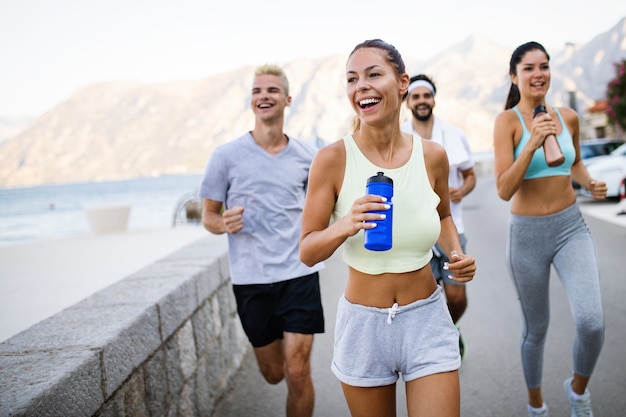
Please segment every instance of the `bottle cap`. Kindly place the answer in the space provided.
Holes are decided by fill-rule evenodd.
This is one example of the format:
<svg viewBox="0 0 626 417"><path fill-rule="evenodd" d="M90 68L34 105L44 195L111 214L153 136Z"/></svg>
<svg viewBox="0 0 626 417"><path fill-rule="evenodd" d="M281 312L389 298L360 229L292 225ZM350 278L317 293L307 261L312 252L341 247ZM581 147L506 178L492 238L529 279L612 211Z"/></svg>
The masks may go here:
<svg viewBox="0 0 626 417"><path fill-rule="evenodd" d="M533 111L533 118L542 113L547 113L546 107L544 105L540 104L541 105L536 106Z"/></svg>
<svg viewBox="0 0 626 417"><path fill-rule="evenodd" d="M368 178L367 183L368 184L372 183L373 182L385 182L390 184L393 185L393 180L390 178L384 175L384 173L379 171L376 175Z"/></svg>

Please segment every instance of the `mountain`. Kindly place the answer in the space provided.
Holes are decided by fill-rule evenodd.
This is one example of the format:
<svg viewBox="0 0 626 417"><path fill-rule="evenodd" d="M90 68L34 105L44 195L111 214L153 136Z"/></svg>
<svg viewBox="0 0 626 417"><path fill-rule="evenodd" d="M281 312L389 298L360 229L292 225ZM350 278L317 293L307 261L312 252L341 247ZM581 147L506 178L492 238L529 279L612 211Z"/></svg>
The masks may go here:
<svg viewBox="0 0 626 417"><path fill-rule="evenodd" d="M34 117L24 116L13 116L9 117L5 116L0 116L0 144L5 141L17 135L27 127L34 121Z"/></svg>
<svg viewBox="0 0 626 417"><path fill-rule="evenodd" d="M239 136L253 127L253 116L248 104L253 67L242 68L207 78L148 85L129 81L110 81L86 86L35 120L17 135L0 143L0 188L55 183L109 180L180 173L201 173L214 147ZM512 50L489 39L473 36L426 61L405 52L404 56L409 74L422 72L432 75L438 87L436 114L465 130L475 153L491 149L493 120L502 109L509 86L508 63ZM281 63L289 77L293 102L287 113L285 131L293 136L307 140L321 139L331 143L347 132L352 118L352 111L345 95L344 71L346 55L297 60ZM581 113L604 95L607 82L614 76L613 63L626 57L626 18L622 18L614 27L583 44L575 45L551 52L552 83L548 102L554 105L569 105L569 91L576 91L576 106ZM402 118L411 116L404 108Z"/></svg>

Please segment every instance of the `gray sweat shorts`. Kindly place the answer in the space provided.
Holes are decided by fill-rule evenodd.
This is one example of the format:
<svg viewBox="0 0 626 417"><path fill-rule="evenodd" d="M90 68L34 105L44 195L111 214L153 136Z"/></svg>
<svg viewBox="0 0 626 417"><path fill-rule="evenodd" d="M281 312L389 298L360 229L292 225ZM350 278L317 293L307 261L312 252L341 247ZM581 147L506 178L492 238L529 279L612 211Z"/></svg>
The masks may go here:
<svg viewBox="0 0 626 417"><path fill-rule="evenodd" d="M458 341L459 334L451 319L441 288L439 285L430 297L402 306L395 304L390 308L375 308L351 303L343 296L339 298L334 339L334 352L331 368L336 377L345 384L362 387L386 386L396 383L401 373L404 381L409 381L433 374L457 370L461 363Z"/></svg>

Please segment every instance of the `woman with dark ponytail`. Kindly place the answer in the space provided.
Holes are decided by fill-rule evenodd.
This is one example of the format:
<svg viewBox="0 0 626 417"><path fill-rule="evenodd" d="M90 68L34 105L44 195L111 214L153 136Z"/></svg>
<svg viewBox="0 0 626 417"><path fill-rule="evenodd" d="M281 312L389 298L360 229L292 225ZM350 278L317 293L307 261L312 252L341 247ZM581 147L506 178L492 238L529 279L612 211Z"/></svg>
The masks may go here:
<svg viewBox="0 0 626 417"><path fill-rule="evenodd" d="M537 42L531 41L519 46L512 55L509 65L509 75L516 75L517 71L516 67L521 61L526 52L533 50L538 50L544 53L547 60L549 63L550 56L543 46ZM505 106L505 110L512 108L520 102L520 92L517 84L512 82L510 87Z"/></svg>
<svg viewBox="0 0 626 417"><path fill-rule="evenodd" d="M506 253L508 269L518 294L523 320L521 343L522 365L528 392L528 416L548 416L548 409L544 401L541 388L544 347L549 321L549 281L551 265L555 268L568 296L576 328L573 350L573 375L565 380L563 385L571 410L571 416L592 417L591 401L587 386L603 345L604 335L604 323L597 262L593 240L576 202L576 195L571 184L572 179L587 188L595 199L604 199L607 190L606 184L591 178L580 158L579 139L579 121L576 111L565 107L548 107L547 112L534 117L534 109L540 105L546 106L545 99L551 82L550 58L544 47L536 42L528 42L518 47L511 56L509 70L511 85L504 111L495 119L494 134L495 173L498 193L503 200L511 201ZM544 141L551 135L555 136L565 158L564 162L556 167L547 164L543 150Z"/></svg>

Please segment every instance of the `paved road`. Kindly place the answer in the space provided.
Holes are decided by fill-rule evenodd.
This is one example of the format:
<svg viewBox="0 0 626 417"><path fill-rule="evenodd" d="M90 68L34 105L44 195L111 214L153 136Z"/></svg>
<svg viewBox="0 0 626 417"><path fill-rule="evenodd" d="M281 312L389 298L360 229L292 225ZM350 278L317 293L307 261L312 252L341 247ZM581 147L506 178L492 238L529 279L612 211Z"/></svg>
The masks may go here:
<svg viewBox="0 0 626 417"><path fill-rule="evenodd" d="M467 355L461 367L461 416L466 417L522 417L527 415L525 388L520 364L518 344L521 323L518 302L504 263L504 253L508 215L508 203L498 200L492 176L480 177L476 189L465 201L466 232L469 239L468 250L477 260L478 272L474 281L468 285L469 308L459 324L467 344ZM605 344L590 385L596 417L621 417L626 416L626 308L626 277L623 258L626 247L626 227L585 215L595 239L600 263L607 330ZM339 384L330 370L336 301L342 292L346 277L346 268L337 254L329 260L321 278L326 321L326 334L316 336L312 362L316 394L315 417L350 416ZM568 417L568 407L562 391L562 382L571 373L571 346L574 330L566 297L557 277L553 275L551 287L551 324L544 359L544 395L550 407L552 417ZM222 401L214 416L223 417L283 416L286 391L284 382L274 387L265 383L259 373L252 355L248 355L231 393ZM407 416L402 383L398 387L398 417ZM581 207L607 212L602 208L583 200Z"/></svg>

